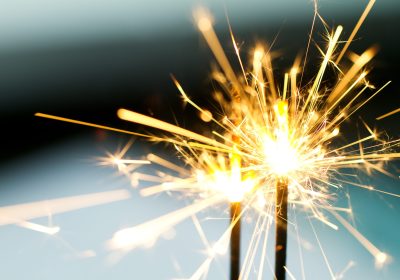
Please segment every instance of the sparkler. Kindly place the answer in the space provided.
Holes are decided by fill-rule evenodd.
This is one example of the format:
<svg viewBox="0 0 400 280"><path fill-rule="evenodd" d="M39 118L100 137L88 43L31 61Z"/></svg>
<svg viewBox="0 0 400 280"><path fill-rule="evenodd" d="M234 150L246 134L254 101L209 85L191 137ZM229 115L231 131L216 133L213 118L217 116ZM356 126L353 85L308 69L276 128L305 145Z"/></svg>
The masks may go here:
<svg viewBox="0 0 400 280"><path fill-rule="evenodd" d="M161 130L174 136L153 136L40 113L35 116L48 118L146 137L154 141L172 143L190 168L183 168L156 155L148 155L147 161L139 162L123 158L127 148L116 157L111 156L103 161L114 165L132 180L148 180L160 184L139 190L144 197L164 192L177 192L192 197L193 204L140 225L118 231L108 243L110 249L124 251L155 242L160 234L188 217L197 222L196 213L226 201L230 203L230 227L213 246L208 243L199 223L194 223L208 251L208 257L190 279L198 279L206 273L211 262L217 254L225 252L230 240L231 248L231 279L247 279L257 251L262 251L257 279L262 279L270 224L275 220L276 229L275 264L275 276L278 280L285 279L286 271L290 274L286 264L287 231L289 210L302 209L312 217L336 230L338 225L328 217L328 213L352 234L373 256L378 267L388 262L389 256L377 248L341 216L338 212L351 212L351 208L339 208L334 205L335 194L345 184L398 197L400 196L346 179L347 175L339 171L346 168L354 168L374 170L387 174L381 165L391 159L399 158L400 154L394 150L399 147L400 139L384 140L365 123L366 136L340 145L336 138L340 135L340 126L389 84L389 82L376 89L367 79L369 72L366 67L377 51L373 47L358 55L350 54L350 66L340 64L350 44L375 1L370 1L343 48L338 54L339 41L343 28L339 26L327 35L327 48L318 48L323 58L313 80L304 85L297 79L305 70L307 55L300 68L301 61L297 58L291 70L284 74L282 87L276 77L272 67L273 53L266 45L258 44L252 54L252 62L250 68L244 68L231 26L230 33L242 74L236 76L214 31L212 17L205 9L196 10L194 16L197 26L213 53L219 66L213 70L212 77L220 85L213 97L222 109L221 118L202 108L189 98L178 81L173 79L184 101L198 110L204 120L213 122L217 127L209 137L163 121L125 109L118 110L117 114L120 119ZM240 224L242 215L250 213L257 218L256 228L246 252L242 268L240 270ZM139 173L131 164L146 164L150 162L167 168L179 175L158 172L157 176ZM329 89L323 82L331 67L339 73L335 85ZM384 118L399 111L397 109L376 119ZM312 30L316 18L320 18L316 6ZM333 279L333 273L323 253Z"/></svg>

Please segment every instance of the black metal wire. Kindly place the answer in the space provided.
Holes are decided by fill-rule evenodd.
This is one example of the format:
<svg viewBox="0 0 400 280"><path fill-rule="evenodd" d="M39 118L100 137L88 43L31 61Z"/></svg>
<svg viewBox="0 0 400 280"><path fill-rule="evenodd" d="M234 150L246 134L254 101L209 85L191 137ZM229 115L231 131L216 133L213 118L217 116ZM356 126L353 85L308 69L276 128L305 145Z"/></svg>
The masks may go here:
<svg viewBox="0 0 400 280"><path fill-rule="evenodd" d="M283 179L279 179L277 183L276 190L276 206L275 210L276 226L276 231L275 254L275 279L280 280L285 280L285 271L287 252L287 228L288 194L288 185L287 180Z"/></svg>

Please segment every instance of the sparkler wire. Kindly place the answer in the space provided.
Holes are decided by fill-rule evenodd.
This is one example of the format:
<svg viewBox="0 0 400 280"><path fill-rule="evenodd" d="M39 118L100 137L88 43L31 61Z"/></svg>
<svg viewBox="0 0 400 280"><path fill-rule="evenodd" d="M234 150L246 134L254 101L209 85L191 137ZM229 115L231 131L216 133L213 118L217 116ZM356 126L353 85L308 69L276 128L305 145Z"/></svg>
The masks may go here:
<svg viewBox="0 0 400 280"><path fill-rule="evenodd" d="M287 253L287 232L288 210L288 182L286 178L281 178L277 180L276 187L276 195L275 218L276 227L275 232L276 232L275 241L275 275L276 279L281 280L285 280L285 272Z"/></svg>

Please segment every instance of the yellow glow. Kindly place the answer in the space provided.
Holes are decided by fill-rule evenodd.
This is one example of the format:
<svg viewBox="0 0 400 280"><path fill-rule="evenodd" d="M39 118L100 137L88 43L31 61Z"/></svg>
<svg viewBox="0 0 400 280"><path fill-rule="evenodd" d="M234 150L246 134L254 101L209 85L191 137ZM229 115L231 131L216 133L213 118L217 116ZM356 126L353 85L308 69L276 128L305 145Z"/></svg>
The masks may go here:
<svg viewBox="0 0 400 280"><path fill-rule="evenodd" d="M193 15L198 28L201 32L206 32L212 29L213 20L210 12L206 9L202 7L199 7L194 11Z"/></svg>
<svg viewBox="0 0 400 280"><path fill-rule="evenodd" d="M207 110L204 110L200 112L200 118L205 122L209 122L211 121L213 117L211 112Z"/></svg>
<svg viewBox="0 0 400 280"><path fill-rule="evenodd" d="M376 120L380 120L383 119L392 115L400 112L400 108L398 108L390 112L380 116L376 118Z"/></svg>
<svg viewBox="0 0 400 280"><path fill-rule="evenodd" d="M279 101L274 105L274 109L277 123L275 130L275 135L271 136L265 135L263 139L263 149L265 157L266 164L271 168L272 172L278 175L285 175L288 173L297 169L299 165L298 152L293 147L289 138L288 111L288 107L287 102L283 101Z"/></svg>
<svg viewBox="0 0 400 280"><path fill-rule="evenodd" d="M38 117L52 119L64 122L74 123L75 124L92 127L116 132L120 133L127 134L144 137L149 137L146 135L130 131L124 130L106 126L96 124L67 118L52 115L41 113L37 112L39 113L35 113L35 116Z"/></svg>
<svg viewBox="0 0 400 280"><path fill-rule="evenodd" d="M131 111L124 109L119 109L117 112L118 117L124 120L145 125L180 135L184 136L197 141L211 145L229 149L229 147L218 142L212 139L188 130L157 119L141 114Z"/></svg>
<svg viewBox="0 0 400 280"><path fill-rule="evenodd" d="M241 185L241 160L240 156L236 153L232 153L234 154L231 154L231 173L229 182L231 185L229 186L228 197L230 201L235 202L241 201L244 195L242 186ZM236 146L234 146L234 150L237 150ZM226 181L225 184L227 183Z"/></svg>
<svg viewBox="0 0 400 280"><path fill-rule="evenodd" d="M386 262L387 263L389 261L389 257L386 253L382 252L380 252L375 255L375 264L377 268L382 268Z"/></svg>
<svg viewBox="0 0 400 280"><path fill-rule="evenodd" d="M237 202L242 201L247 193L251 192L254 186L254 182L251 177L246 178L243 180L241 180L240 175L240 168L232 166L231 171L227 171L215 169L211 174L206 174L200 170L197 171L197 179L199 186L202 186L203 188L212 192L217 192L221 193L231 202Z"/></svg>
<svg viewBox="0 0 400 280"><path fill-rule="evenodd" d="M337 136L338 135L340 131L339 128L335 128L332 133L333 136Z"/></svg>
<svg viewBox="0 0 400 280"><path fill-rule="evenodd" d="M198 28L202 31L206 31L210 29L211 29L212 25L210 19L206 17L203 17L199 19L197 23L198 24Z"/></svg>
<svg viewBox="0 0 400 280"><path fill-rule="evenodd" d="M200 133L125 109L118 110L118 116L124 120L148 126L166 132L166 136L141 135L152 140L173 144L186 165L180 166L154 155L149 155L148 160L170 170L174 175L159 173L152 175L133 172L128 168L133 164L119 157L112 161L133 181L144 180L158 183L139 192L146 196L163 192L171 193L176 192L193 199L193 204L144 224L117 232L110 243L112 249L128 250L140 246L152 245L161 233L169 230L180 221L222 201L240 202L243 207L240 215L251 209L260 214L257 219L270 217L276 205L276 180L283 178L287 179L288 189L288 202L297 209L309 212L311 216L334 229L339 229L335 222L339 221L373 256L379 268L391 258L376 247L344 218L337 214L339 210L353 214L350 209L337 207L334 203L342 183L387 195L400 196L370 186L354 183L354 173L345 174L348 169L358 168L377 171L388 174L383 168L387 160L400 157L397 150L400 140L383 141L377 138L381 134L371 129L364 123L370 134L347 140L344 134L337 143L335 138L340 132L339 127L390 83L389 82L377 89L367 81L369 62L377 52L373 47L358 55L351 55L344 68L338 63L343 57L347 57L347 48L375 0L371 0L346 44L341 45L343 27L339 26L327 35L327 46L316 46L322 58L310 81L303 79L308 60L307 55L312 37L310 36L306 54L303 60L299 55L281 82L277 79L282 75L274 75L272 60L275 56L268 46L256 45L248 67L243 67L239 54L239 49L230 27L231 38L244 76L238 77L223 49L213 28L212 16L205 10L200 9L195 12L195 22L215 57L217 64L212 73L215 84L214 98L216 111L209 112L190 99L176 79L172 78L185 103L197 110L202 121L213 121L212 134ZM37 113L37 116L126 133L134 133L99 125ZM325 82L332 67L338 75L336 81ZM195 275L201 276L210 263L207 259ZM257 255L256 246L250 246L249 255ZM397 109L377 118L382 119L398 112ZM225 250L229 244L229 238L222 238ZM314 20L320 18L316 8ZM210 256L215 255L221 241ZM360 96L369 96L360 102ZM259 234L254 240L260 239L263 233ZM334 215L324 215L327 210ZM253 220L254 215L245 215ZM230 231L236 222L231 222ZM269 232L265 232L265 243ZM221 198L212 201L216 195ZM250 271L248 266L242 271ZM265 220L262 224L270 225ZM367 90L375 90L371 94ZM333 279L333 274L328 264Z"/></svg>
<svg viewBox="0 0 400 280"><path fill-rule="evenodd" d="M265 138L264 141L264 152L266 156L266 162L273 172L279 175L284 175L296 169L299 165L299 161L297 157L296 151L291 147L290 142L282 139L274 141L269 138Z"/></svg>

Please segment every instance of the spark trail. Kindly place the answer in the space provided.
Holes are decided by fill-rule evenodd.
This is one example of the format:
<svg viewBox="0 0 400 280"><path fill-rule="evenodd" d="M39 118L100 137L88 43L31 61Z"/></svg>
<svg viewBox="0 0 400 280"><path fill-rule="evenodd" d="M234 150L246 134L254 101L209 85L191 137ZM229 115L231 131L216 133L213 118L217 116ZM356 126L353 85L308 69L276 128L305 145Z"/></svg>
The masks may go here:
<svg viewBox="0 0 400 280"><path fill-rule="evenodd" d="M273 53L269 46L259 42L252 51L249 66L244 66L230 25L230 32L236 55L239 60L240 74L236 74L218 39L210 13L204 9L195 10L194 16L197 27L212 51L218 64L210 74L218 85L212 97L222 110L211 112L196 104L186 93L183 86L173 77L174 82L184 101L197 109L204 120L212 122L212 137L123 108L118 110L117 115L122 120L147 126L151 129L162 130L167 136L156 136L149 134L138 134L153 141L165 142L174 146L184 160L185 168L157 155L151 154L147 158L150 163L171 169L170 175L162 172L147 176L129 168L130 161L124 161L122 154L118 158L118 167L126 176L157 181L157 185L141 189L140 193L145 196L163 193L178 193L191 199L193 204L149 222L117 232L110 241L112 249L125 251L156 240L161 232L190 217L208 208L225 203L238 203L242 205L231 219L231 223L224 237L229 236L242 216L263 217L262 224L275 220L277 244L281 250L275 261L275 276L280 280L288 273L290 277L294 277L286 265L286 240L287 228L290 223L290 211L295 208L335 230L339 228L337 222L351 233L372 255L380 267L391 258L369 241L338 213L352 213L352 209L334 205L344 191L343 182L354 182L356 170L373 170L388 174L382 167L390 160L399 158L400 139L383 139L365 123L360 137L355 139L342 133L340 127L391 83L376 87L369 81L369 63L376 53L376 48L370 48L359 54L351 54L347 61L347 49L375 1L371 0L344 46L340 49L343 26L338 26L325 34L327 41L325 46L316 46L323 56L318 69L299 69L307 65L298 58L288 72L276 73L273 66ZM256 244L260 241L265 245L251 247L245 269L239 275L247 275L249 267L255 265L253 257L260 249L263 261L260 267L265 268L268 231L264 240L256 234L253 239ZM96 127L135 135L139 133L38 113L36 116ZM194 280L205 274L214 257L212 253L193 275ZM352 185L370 191L397 195L356 182ZM316 9L311 31L315 30L314 23L319 18L326 30L330 30ZM304 71L315 73L308 83L302 84ZM104 158L105 163L115 163L115 157ZM383 118L396 113L398 109L378 118ZM327 262L330 273L334 274ZM133 236L141 236L132 241ZM155 236L147 234L156 232Z"/></svg>

